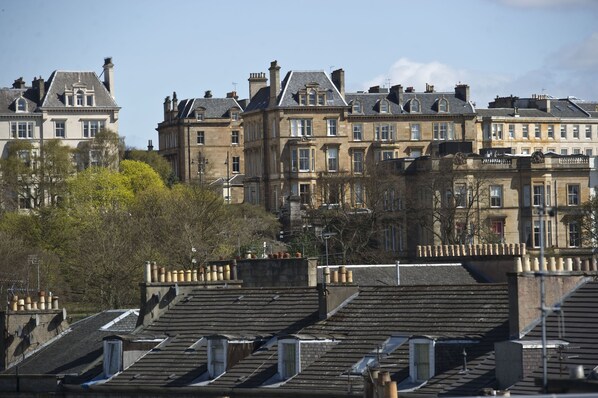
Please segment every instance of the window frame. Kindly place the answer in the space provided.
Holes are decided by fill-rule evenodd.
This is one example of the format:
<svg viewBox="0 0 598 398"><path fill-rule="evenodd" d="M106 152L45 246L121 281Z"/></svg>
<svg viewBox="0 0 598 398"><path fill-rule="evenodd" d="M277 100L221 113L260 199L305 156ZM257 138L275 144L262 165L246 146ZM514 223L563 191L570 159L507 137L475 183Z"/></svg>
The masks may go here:
<svg viewBox="0 0 598 398"><path fill-rule="evenodd" d="M290 131L290 137L311 137L313 134L312 125L313 127L313 120L310 118L293 118L289 119Z"/></svg>
<svg viewBox="0 0 598 398"><path fill-rule="evenodd" d="M567 241L568 247L581 247L581 232L579 224L577 221L570 221L567 226Z"/></svg>
<svg viewBox="0 0 598 398"><path fill-rule="evenodd" d="M435 356L434 354L436 341L424 338L415 338L409 340L409 376L413 382L424 382L428 380L434 376L435 372ZM428 346L428 359L427 363L428 369L428 374L426 378L419 378L418 375L419 375L418 362L416 359L416 346Z"/></svg>
<svg viewBox="0 0 598 398"><path fill-rule="evenodd" d="M240 131L238 130L232 130L231 133L231 145L239 145L240 143Z"/></svg>
<svg viewBox="0 0 598 398"><path fill-rule="evenodd" d="M54 120L54 137L57 138L66 138L66 120ZM59 124L63 125L60 129Z"/></svg>
<svg viewBox="0 0 598 398"><path fill-rule="evenodd" d="M214 339L208 339L207 355L208 357L208 372L210 379L214 379L226 373L227 367L228 340L224 338L216 338ZM222 349L222 372L216 374L219 369L215 369L215 356L214 352L215 348L218 349L218 348ZM215 346L215 343L220 343L219 346Z"/></svg>
<svg viewBox="0 0 598 398"><path fill-rule="evenodd" d="M327 171L330 172L338 172L339 170L339 148L335 146L328 146L326 149L326 161ZM335 156L331 156L333 153Z"/></svg>
<svg viewBox="0 0 598 398"><path fill-rule="evenodd" d="M411 141L420 141L421 139L421 124L419 123L410 123L410 137Z"/></svg>
<svg viewBox="0 0 598 398"><path fill-rule="evenodd" d="M352 106L352 113L356 113L359 114L363 113L362 106L361 102L357 100L354 100Z"/></svg>
<svg viewBox="0 0 598 398"><path fill-rule="evenodd" d="M554 133L554 125L548 125L547 128L547 136L549 139L553 139L555 138Z"/></svg>
<svg viewBox="0 0 598 398"><path fill-rule="evenodd" d="M420 113L421 111L421 105L420 101L416 98L412 98L410 102L410 113Z"/></svg>
<svg viewBox="0 0 598 398"><path fill-rule="evenodd" d="M15 112L20 113L24 113L28 111L28 105L26 99L22 97L20 97L16 99L15 106Z"/></svg>
<svg viewBox="0 0 598 398"><path fill-rule="evenodd" d="M104 376L109 378L113 376L122 371L123 362L122 341L120 340L103 340L103 368ZM117 361L113 361L114 358ZM105 358L108 356L110 358Z"/></svg>
<svg viewBox="0 0 598 398"><path fill-rule="evenodd" d="M326 120L326 126L327 136L332 137L337 136L338 134L338 120L334 118L329 118L327 119Z"/></svg>
<svg viewBox="0 0 598 398"><path fill-rule="evenodd" d="M278 341L278 362L277 366L278 370L278 374L281 380L289 380L301 372L301 345L299 340L295 339L282 339ZM291 365L289 356L286 352L287 347L293 346L293 351L294 360ZM292 366L287 367L287 363Z"/></svg>
<svg viewBox="0 0 598 398"><path fill-rule="evenodd" d="M365 152L364 150L355 150L354 149L352 158L353 169L353 173L356 174L363 174L364 170ZM355 155L359 155L360 159Z"/></svg>
<svg viewBox="0 0 598 398"><path fill-rule="evenodd" d="M380 99L378 106L380 115L381 114L390 114L390 105L387 99Z"/></svg>
<svg viewBox="0 0 598 398"><path fill-rule="evenodd" d="M35 127L34 122L30 121L14 121L10 123L11 135L13 139L34 139L34 131Z"/></svg>
<svg viewBox="0 0 598 398"><path fill-rule="evenodd" d="M205 145L205 131L201 130L196 132L196 144L199 145Z"/></svg>
<svg viewBox="0 0 598 398"><path fill-rule="evenodd" d="M362 141L363 139L363 124L359 123L357 124L353 124L352 128L353 134L353 141Z"/></svg>
<svg viewBox="0 0 598 398"><path fill-rule="evenodd" d="M493 208L502 208L503 206L503 186L501 185L490 185L489 189L490 195L490 207ZM496 196L495 193L499 193Z"/></svg>
<svg viewBox="0 0 598 398"><path fill-rule="evenodd" d="M448 100L445 98L440 98L438 102L438 113L448 113L449 111L449 107Z"/></svg>
<svg viewBox="0 0 598 398"><path fill-rule="evenodd" d="M81 120L82 130L82 134L84 138L94 138L98 132L105 128L105 120L93 119L87 119L85 120Z"/></svg>
<svg viewBox="0 0 598 398"><path fill-rule="evenodd" d="M580 184L567 184L567 206L579 206L580 204L580 194L581 188ZM572 188L574 188L574 190L572 193Z"/></svg>
<svg viewBox="0 0 598 398"><path fill-rule="evenodd" d="M232 172L233 174L237 174L240 173L240 156L232 156Z"/></svg>

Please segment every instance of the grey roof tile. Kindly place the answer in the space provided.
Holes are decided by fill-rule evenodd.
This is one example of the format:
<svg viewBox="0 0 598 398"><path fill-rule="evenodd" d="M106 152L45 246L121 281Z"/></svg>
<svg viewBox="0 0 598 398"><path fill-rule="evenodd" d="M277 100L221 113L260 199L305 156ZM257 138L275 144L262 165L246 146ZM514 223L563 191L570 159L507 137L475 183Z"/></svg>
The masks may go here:
<svg viewBox="0 0 598 398"><path fill-rule="evenodd" d="M279 96L278 105L281 107L288 107L305 106L299 104L298 92L303 89L306 89L307 85L316 85L319 91L326 91L326 106L343 107L347 106L346 102L341 96L339 92L328 76L324 71L290 71L285 77L281 84L281 92Z"/></svg>
<svg viewBox="0 0 598 398"><path fill-rule="evenodd" d="M73 72L69 71L54 71L48 80L47 85L48 89L42 104L43 108L62 108L66 107L64 100L64 95L65 87L72 88L73 84L79 83L85 85L87 89L94 89L95 103L94 108L118 108L118 106L104 85L94 72L77 71ZM73 107L69 107L69 109L78 109Z"/></svg>
<svg viewBox="0 0 598 398"><path fill-rule="evenodd" d="M194 117L194 113L196 109L204 110L204 118L209 119L231 119L230 110L235 108L242 112L242 108L238 102L233 98L193 98L189 99L181 100L178 105L178 118L187 118Z"/></svg>
<svg viewBox="0 0 598 398"><path fill-rule="evenodd" d="M0 114L8 114L12 115L17 114L15 110L15 100L21 96L27 100L28 113L18 113L20 115L32 116L34 111L38 108L35 99L36 92L31 88L20 89L10 88L0 88ZM35 116L41 117L41 115L37 115Z"/></svg>

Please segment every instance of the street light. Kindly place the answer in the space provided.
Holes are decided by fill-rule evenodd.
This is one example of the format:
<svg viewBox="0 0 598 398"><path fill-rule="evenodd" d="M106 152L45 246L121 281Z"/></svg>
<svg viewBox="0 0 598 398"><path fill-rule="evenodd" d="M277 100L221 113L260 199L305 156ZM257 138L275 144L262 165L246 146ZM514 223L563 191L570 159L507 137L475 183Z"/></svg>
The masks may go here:
<svg viewBox="0 0 598 398"><path fill-rule="evenodd" d="M325 232L327 233L322 233L322 238L324 239L325 243L325 247L326 263L326 267L330 266L329 265L328 250L328 241L332 236L336 236L337 234L333 232Z"/></svg>

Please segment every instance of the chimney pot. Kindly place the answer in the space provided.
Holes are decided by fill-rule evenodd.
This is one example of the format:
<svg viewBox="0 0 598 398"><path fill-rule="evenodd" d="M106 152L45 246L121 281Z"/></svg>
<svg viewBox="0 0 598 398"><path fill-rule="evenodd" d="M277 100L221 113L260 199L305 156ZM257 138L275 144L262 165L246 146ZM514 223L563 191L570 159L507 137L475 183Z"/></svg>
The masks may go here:
<svg viewBox="0 0 598 398"><path fill-rule="evenodd" d="M212 98L212 94L211 90L207 90L206 92L205 90L204 98Z"/></svg>
<svg viewBox="0 0 598 398"><path fill-rule="evenodd" d="M272 61L269 69L270 75L270 107L276 106L276 102L278 95L280 91L280 66L277 65L277 60Z"/></svg>
<svg viewBox="0 0 598 398"><path fill-rule="evenodd" d="M115 98L114 89L114 66L112 62L112 57L106 57L104 60L103 70L104 76L104 84L107 89L113 98Z"/></svg>

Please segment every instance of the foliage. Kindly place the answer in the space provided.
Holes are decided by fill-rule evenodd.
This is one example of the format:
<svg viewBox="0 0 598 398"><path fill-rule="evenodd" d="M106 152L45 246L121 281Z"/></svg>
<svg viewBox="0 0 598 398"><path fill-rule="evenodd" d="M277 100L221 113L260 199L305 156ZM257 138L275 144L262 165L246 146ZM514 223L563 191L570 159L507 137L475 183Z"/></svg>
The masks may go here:
<svg viewBox="0 0 598 398"><path fill-rule="evenodd" d="M158 173L148 164L140 161L130 160L123 160L120 164L121 173L127 180L129 189L135 194L150 189L155 190L164 189L164 184Z"/></svg>
<svg viewBox="0 0 598 398"><path fill-rule="evenodd" d="M113 169L117 169L120 160L123 156L124 152L124 143L118 135L109 129L102 129L97 133L93 139L81 143L77 149L77 153L79 158L79 168L81 169L93 166Z"/></svg>
<svg viewBox="0 0 598 398"><path fill-rule="evenodd" d="M170 185L169 182L173 180L174 174L172 169L169 163L165 158L154 151L132 150L128 150L125 155L125 159L134 160L146 163L152 167L160 176L163 182Z"/></svg>
<svg viewBox="0 0 598 398"><path fill-rule="evenodd" d="M123 208L131 204L134 198L134 194L129 179L121 173L105 168L97 168L92 167L78 173L75 177L68 181L69 201L69 207L73 209L81 209L87 212L90 208L95 209Z"/></svg>
<svg viewBox="0 0 598 398"><path fill-rule="evenodd" d="M587 247L595 247L598 241L598 196L594 195L586 202L582 204L578 215L574 217L572 221L576 221L580 227L581 237L583 245Z"/></svg>

